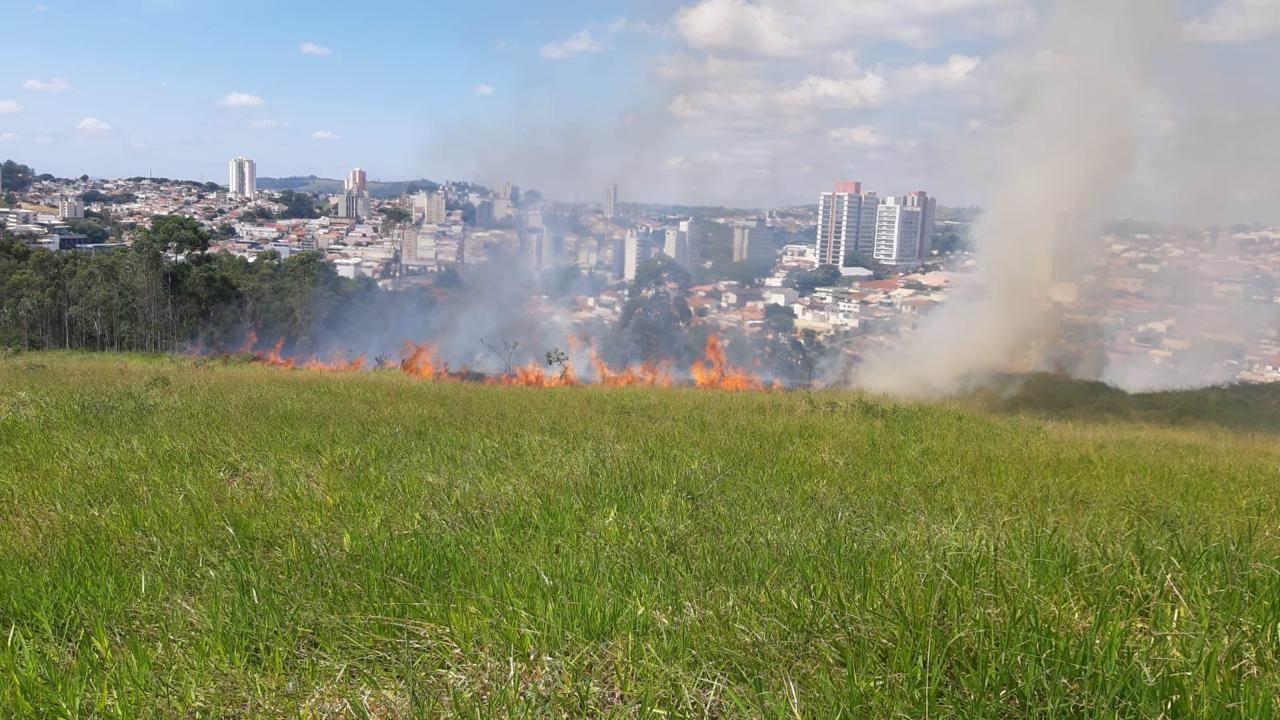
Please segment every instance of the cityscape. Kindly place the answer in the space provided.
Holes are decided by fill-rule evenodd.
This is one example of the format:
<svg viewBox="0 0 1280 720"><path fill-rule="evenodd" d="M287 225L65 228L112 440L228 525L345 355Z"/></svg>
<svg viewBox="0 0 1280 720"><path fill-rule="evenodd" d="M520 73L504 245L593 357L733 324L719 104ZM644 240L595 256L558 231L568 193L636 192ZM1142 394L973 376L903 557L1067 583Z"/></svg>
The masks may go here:
<svg viewBox="0 0 1280 720"><path fill-rule="evenodd" d="M976 293L981 269L969 232L978 208L947 208L923 190L881 195L855 181L837 180L830 189L814 189L815 204L765 209L682 209L627 202L619 183L601 189L599 202L560 203L508 181L496 189L460 181L382 184L398 192L372 192L366 169L353 168L329 195L294 191L287 180L260 179L252 158L230 159L227 185L147 178L109 179L29 177L29 169L9 162L10 182L24 187L1 191L0 221L6 233L51 252L111 252L125 247L157 217L175 215L195 219L214 239L208 250L250 260L316 252L341 279L366 279L388 290L420 288L447 296L449 280L496 263L495 272L535 276L566 271L588 279L546 310L560 319L564 336L618 324L638 272L655 258L666 257L689 275L681 292L697 326L745 338L778 331L819 341L825 352L816 380L831 385L851 384L864 357L895 348L952 296ZM1216 383L1280 381L1280 328L1273 321L1280 306L1280 227L1197 228L1114 222L1101 239L1105 251L1074 282L1056 284L1050 294L1063 322L1075 328L1057 340L1074 345L1056 354L1057 367L1006 367L1066 372L1137 389ZM544 307L549 300L541 294L524 298L528 308ZM365 354L370 348L347 347L348 354Z"/></svg>
<svg viewBox="0 0 1280 720"><path fill-rule="evenodd" d="M0 0L5 61L0 67L0 720L835 719L1280 718L1280 77L1280 0L664 0L318 3L299 0Z"/></svg>

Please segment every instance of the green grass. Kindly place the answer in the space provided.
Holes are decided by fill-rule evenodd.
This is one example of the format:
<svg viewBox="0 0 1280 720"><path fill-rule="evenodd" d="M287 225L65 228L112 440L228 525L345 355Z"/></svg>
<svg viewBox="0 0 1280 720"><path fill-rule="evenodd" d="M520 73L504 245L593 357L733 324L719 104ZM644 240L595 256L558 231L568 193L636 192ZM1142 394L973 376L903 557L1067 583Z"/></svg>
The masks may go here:
<svg viewBox="0 0 1280 720"><path fill-rule="evenodd" d="M1106 422L1005 414L964 403L908 406L849 393L731 395L687 390L531 390L424 384L388 372L339 377L158 358L40 354L0 359L0 718L521 717L1168 718L1275 717L1280 703L1280 444L1273 434L1207 424L1164 428L1110 416Z"/></svg>

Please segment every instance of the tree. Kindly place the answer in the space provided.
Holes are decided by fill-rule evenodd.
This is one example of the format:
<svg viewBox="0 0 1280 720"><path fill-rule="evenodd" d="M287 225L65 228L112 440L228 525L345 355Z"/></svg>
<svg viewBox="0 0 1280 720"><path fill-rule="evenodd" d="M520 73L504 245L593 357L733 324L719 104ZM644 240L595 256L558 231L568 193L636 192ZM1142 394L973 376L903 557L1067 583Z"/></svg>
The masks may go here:
<svg viewBox="0 0 1280 720"><path fill-rule="evenodd" d="M73 221L68 224L69 229L74 233L85 235L92 243L102 243L107 241L111 236L111 230L96 219L87 218Z"/></svg>
<svg viewBox="0 0 1280 720"><path fill-rule="evenodd" d="M4 190L20 192L29 188L34 181L35 172L29 166L16 163L11 160L6 160L0 167L1 172L0 179Z"/></svg>
<svg viewBox="0 0 1280 720"><path fill-rule="evenodd" d="M620 327L629 333L645 360L652 361L675 357L687 350L688 344L684 335L684 327L692 321L693 315L684 296L684 289L690 282L689 272L664 255L646 261L639 266L629 290L629 298L621 313Z"/></svg>
<svg viewBox="0 0 1280 720"><path fill-rule="evenodd" d="M385 205L378 210L390 224L394 225L403 224L409 222L412 216L410 212L401 207L393 205Z"/></svg>
<svg viewBox="0 0 1280 720"><path fill-rule="evenodd" d="M794 331L796 315L792 307L774 304L765 306L765 324L769 331L778 335L789 335Z"/></svg>
<svg viewBox="0 0 1280 720"><path fill-rule="evenodd" d="M289 189L284 189L279 196L279 201L287 207L281 214L281 218L292 219L313 219L321 216L316 207L316 199L310 194Z"/></svg>
<svg viewBox="0 0 1280 720"><path fill-rule="evenodd" d="M209 235L195 219L182 216L169 215L154 217L151 227L144 235L145 241L161 251L181 253L208 251L209 246Z"/></svg>
<svg viewBox="0 0 1280 720"><path fill-rule="evenodd" d="M632 285L632 294L642 294L651 293L660 288L664 288L670 283L682 288L688 287L691 282L691 277L688 271L666 255L658 255L639 264Z"/></svg>
<svg viewBox="0 0 1280 720"><path fill-rule="evenodd" d="M522 193L519 203L520 208L524 208L531 207L539 203L543 200L543 196L537 189L530 189Z"/></svg>
<svg viewBox="0 0 1280 720"><path fill-rule="evenodd" d="M761 279L771 274L773 267L773 259L761 258L749 258L739 262L730 264L723 272L724 279L736 282L743 287L754 287L758 285Z"/></svg>
<svg viewBox="0 0 1280 720"><path fill-rule="evenodd" d="M830 265L824 265L813 270L807 271L801 270L790 273L786 281L789 286L795 289L802 297L813 293L816 288L832 286L841 282L842 276L838 267Z"/></svg>
<svg viewBox="0 0 1280 720"><path fill-rule="evenodd" d="M797 339L793 339L791 343L792 352L796 363L805 375L807 386L812 387L814 380L818 361L824 354L825 348L815 331L811 330L804 330Z"/></svg>

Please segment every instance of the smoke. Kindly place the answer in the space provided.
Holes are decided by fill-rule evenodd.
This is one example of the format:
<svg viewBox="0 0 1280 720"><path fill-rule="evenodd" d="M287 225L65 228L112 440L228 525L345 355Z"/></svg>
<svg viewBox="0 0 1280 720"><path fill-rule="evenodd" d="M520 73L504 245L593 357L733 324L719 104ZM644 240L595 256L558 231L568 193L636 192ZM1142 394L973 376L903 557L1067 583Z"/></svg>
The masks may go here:
<svg viewBox="0 0 1280 720"><path fill-rule="evenodd" d="M991 124L965 156L975 172L988 167L993 172L982 193L984 212L972 230L981 271L977 287L956 293L904 346L873 357L857 372L855 383L872 390L910 395L954 393L976 378L1006 370L1054 369L1060 313L1053 300L1054 289L1068 287L1098 258L1100 227L1115 209L1111 203L1131 175L1139 149L1143 104L1150 96L1153 72L1178 35L1170 3L1163 0L1071 0L1057 3L1041 28L1037 49L1008 62L1020 72L1007 72L999 87L1011 122Z"/></svg>

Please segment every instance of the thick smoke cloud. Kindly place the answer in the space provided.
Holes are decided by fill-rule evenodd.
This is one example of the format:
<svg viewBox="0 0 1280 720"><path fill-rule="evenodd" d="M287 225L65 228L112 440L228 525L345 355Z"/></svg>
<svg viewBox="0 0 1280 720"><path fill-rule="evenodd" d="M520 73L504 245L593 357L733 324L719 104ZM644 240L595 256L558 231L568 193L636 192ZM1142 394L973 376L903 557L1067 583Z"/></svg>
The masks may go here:
<svg viewBox="0 0 1280 720"><path fill-rule="evenodd" d="M900 348L870 359L856 374L856 384L873 390L912 395L951 394L995 372L1074 369L1060 356L1063 308L1054 301L1066 287L1074 291L1086 270L1101 266L1103 222L1151 206L1142 196L1159 197L1178 206L1177 219L1192 223L1221 218L1223 206L1213 207L1212 194L1222 192L1229 178L1252 177L1264 164L1222 147L1243 132L1273 133L1256 114L1206 111L1206 102L1224 93L1201 73L1169 74L1173 58L1187 49L1171 3L1160 0L1071 0L1057 3L1044 22L1037 44L1024 55L1021 72L1004 77L999 88L1009 105L997 111L1007 122L994 121L961 157L971 169L989 168L990 177L981 177L983 214L972 230L981 269L976 287L961 291ZM1170 368L1153 377L1149 369L1117 367L1102 371L1104 378L1131 388L1205 384L1226 379L1206 372L1215 359L1206 357L1203 367ZM1253 323L1264 320L1242 307L1225 307L1222 320ZM1190 278L1190 292L1202 291L1211 278ZM1166 173L1157 183L1151 174L1157 168Z"/></svg>

